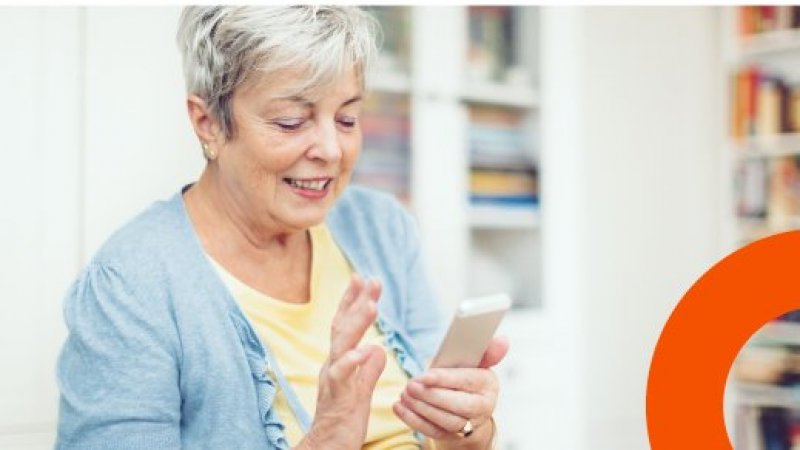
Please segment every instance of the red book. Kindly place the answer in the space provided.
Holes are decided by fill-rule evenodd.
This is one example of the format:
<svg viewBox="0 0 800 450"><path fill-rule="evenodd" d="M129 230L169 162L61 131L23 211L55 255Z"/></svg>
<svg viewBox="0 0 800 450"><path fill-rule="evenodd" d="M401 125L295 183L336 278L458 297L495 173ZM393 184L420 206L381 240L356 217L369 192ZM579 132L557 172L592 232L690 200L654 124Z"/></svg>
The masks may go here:
<svg viewBox="0 0 800 450"><path fill-rule="evenodd" d="M776 6L759 6L760 16L760 32L765 32L774 31L776 27L775 21L776 17Z"/></svg>

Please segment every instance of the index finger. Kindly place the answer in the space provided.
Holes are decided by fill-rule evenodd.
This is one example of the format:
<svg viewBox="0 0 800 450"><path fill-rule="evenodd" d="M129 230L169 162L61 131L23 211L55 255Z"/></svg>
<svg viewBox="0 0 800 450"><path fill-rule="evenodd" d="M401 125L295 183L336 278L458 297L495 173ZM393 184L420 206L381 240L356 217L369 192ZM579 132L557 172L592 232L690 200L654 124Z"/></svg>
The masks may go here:
<svg viewBox="0 0 800 450"><path fill-rule="evenodd" d="M473 393L482 393L492 382L495 377L494 373L487 369L475 368L435 368L428 371L415 379L428 387L437 387Z"/></svg>
<svg viewBox="0 0 800 450"><path fill-rule="evenodd" d="M349 284L343 295L337 310L337 314L339 314L346 310L354 301L364 287L364 282L358 273L353 273L350 278Z"/></svg>
<svg viewBox="0 0 800 450"><path fill-rule="evenodd" d="M347 351L355 347L363 337L367 329L375 320L377 313L377 308L375 304L375 298L380 295L380 284L375 281L368 281L359 292L355 294L355 299L348 309L340 309L331 325L331 339L330 356L333 361Z"/></svg>

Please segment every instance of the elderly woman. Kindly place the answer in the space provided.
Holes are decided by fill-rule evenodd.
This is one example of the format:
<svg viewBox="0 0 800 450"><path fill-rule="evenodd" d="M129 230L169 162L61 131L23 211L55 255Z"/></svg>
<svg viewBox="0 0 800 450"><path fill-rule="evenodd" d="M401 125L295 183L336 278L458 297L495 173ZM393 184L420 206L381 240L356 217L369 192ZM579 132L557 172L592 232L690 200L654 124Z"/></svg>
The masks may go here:
<svg viewBox="0 0 800 450"><path fill-rule="evenodd" d="M492 417L499 382L489 369L506 354L507 342L497 339L490 345L479 368L423 370L442 333L443 322L422 267L415 227L406 212L391 197L347 185L362 144L360 117L367 70L375 52L375 21L356 7L298 7L188 7L181 15L178 36L188 91L187 112L208 164L198 179L166 201L157 202L114 234L74 282L66 298L65 313L69 334L57 366L61 400L57 447L67 449L253 449L276 448L341 449L415 448L433 443L436 448L489 448L495 431Z"/></svg>

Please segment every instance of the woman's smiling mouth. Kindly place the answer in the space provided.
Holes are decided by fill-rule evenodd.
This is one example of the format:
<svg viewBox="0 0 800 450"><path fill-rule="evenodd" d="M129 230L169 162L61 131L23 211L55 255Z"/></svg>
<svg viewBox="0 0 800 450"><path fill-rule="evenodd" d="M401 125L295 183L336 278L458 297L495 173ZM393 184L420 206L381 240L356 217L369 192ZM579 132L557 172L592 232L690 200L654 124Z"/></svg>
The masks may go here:
<svg viewBox="0 0 800 450"><path fill-rule="evenodd" d="M315 199L324 197L327 193L333 178L328 177L306 178L283 178L283 182L290 186L294 192L306 198L311 198Z"/></svg>

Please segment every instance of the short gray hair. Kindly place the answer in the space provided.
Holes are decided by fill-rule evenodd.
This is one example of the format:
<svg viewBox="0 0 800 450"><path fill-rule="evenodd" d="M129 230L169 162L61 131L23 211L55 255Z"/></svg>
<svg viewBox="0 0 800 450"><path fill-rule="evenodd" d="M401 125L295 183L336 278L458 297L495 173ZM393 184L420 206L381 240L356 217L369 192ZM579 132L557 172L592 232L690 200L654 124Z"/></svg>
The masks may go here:
<svg viewBox="0 0 800 450"><path fill-rule="evenodd" d="M355 68L363 87L376 54L380 28L376 19L366 12L356 7L334 6L188 6L180 14L177 36L177 43L181 53L187 92L196 94L206 102L213 117L217 119L227 140L236 134L230 105L234 91L256 72L265 75L288 69L300 69L308 76L299 88L301 92L309 92L322 87L342 76L347 69Z"/></svg>

